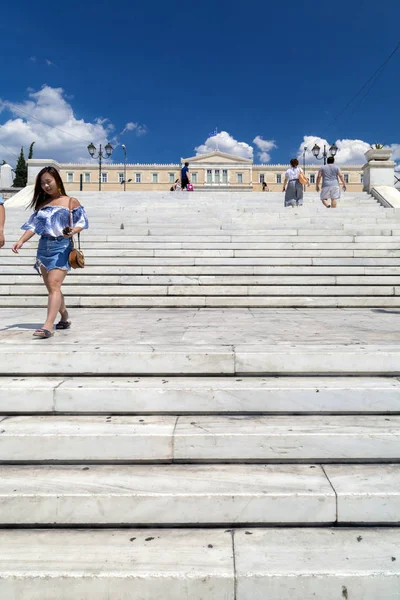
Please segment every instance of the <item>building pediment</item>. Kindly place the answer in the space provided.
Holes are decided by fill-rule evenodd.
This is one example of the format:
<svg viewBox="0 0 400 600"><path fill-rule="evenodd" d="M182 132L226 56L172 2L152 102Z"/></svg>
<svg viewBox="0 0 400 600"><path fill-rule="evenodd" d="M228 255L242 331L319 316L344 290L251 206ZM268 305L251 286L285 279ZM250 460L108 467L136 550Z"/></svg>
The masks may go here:
<svg viewBox="0 0 400 600"><path fill-rule="evenodd" d="M237 165L240 164L245 165L249 165L253 164L253 160L244 158L230 154L218 151L215 151L204 154L200 154L192 157L186 158L181 159L182 163L188 162L193 165L212 164L229 164L229 163Z"/></svg>

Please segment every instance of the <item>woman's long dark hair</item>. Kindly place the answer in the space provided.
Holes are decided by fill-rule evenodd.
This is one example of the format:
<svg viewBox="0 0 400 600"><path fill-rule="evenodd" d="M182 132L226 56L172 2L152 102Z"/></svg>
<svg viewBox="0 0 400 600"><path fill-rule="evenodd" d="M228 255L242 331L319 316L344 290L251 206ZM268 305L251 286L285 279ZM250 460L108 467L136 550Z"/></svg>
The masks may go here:
<svg viewBox="0 0 400 600"><path fill-rule="evenodd" d="M58 188L61 194L65 196L66 193L63 182L58 171L55 167L49 166L42 169L38 174L36 179L33 197L32 201L29 205L29 208L33 208L36 212L39 208L44 205L47 204L51 197L42 189L41 184L41 179L44 174L48 173L53 176L56 182Z"/></svg>

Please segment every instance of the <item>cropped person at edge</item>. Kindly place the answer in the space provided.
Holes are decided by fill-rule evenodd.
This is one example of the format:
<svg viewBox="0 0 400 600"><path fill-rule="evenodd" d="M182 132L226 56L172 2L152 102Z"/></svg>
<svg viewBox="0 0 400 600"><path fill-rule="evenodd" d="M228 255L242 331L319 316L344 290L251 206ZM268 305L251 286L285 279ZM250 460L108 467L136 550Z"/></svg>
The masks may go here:
<svg viewBox="0 0 400 600"><path fill-rule="evenodd" d="M5 241L4 233L5 219L5 210L4 203L1 193L0 196L0 248L4 247Z"/></svg>
<svg viewBox="0 0 400 600"><path fill-rule="evenodd" d="M67 196L62 180L57 170L53 167L46 167L39 172L36 180L33 199L29 206L35 211L22 227L25 232L13 246L12 251L17 254L24 244L36 234L41 236L38 246L35 268L42 276L48 291L48 302L47 317L44 325L33 333L34 337L45 339L54 335L53 329L57 313L61 314L61 319L55 329L68 329L71 324L61 287L67 273L71 268L69 261L69 254L72 248L72 236L87 228L89 224L85 210L76 198L71 198ZM70 226L70 209L72 213L72 230Z"/></svg>

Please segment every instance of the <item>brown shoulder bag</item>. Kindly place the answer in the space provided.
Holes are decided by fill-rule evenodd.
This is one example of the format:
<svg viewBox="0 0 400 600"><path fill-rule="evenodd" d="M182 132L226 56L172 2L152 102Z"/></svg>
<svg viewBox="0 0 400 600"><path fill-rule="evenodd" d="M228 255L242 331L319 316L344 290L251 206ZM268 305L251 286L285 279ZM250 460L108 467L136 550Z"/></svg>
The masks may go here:
<svg viewBox="0 0 400 600"><path fill-rule="evenodd" d="M74 242L73 237L71 237L72 248L69 255L69 262L72 269L85 268L85 262L84 255L81 249L80 240L80 233L78 233L78 248L76 248ZM72 203L72 199L70 199L69 206L70 224L70 228L73 229L73 224L72 209L71 205Z"/></svg>

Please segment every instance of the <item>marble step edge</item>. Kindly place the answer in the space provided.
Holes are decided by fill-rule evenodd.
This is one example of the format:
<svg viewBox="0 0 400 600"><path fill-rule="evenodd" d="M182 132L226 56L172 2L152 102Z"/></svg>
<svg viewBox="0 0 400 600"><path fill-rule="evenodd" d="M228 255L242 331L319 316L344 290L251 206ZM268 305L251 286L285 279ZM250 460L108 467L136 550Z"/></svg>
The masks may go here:
<svg viewBox="0 0 400 600"><path fill-rule="evenodd" d="M58 530L4 530L0 532L0 593L2 598L29 600L59 598L92 598L110 600L110 589L114 598L154 598L192 600L248 600L255 597L288 600L316 597L331 600L346 598L353 600L397 600L400 584L399 552L400 532L399 528L376 528L354 527L342 529L326 527L322 528L198 529L162 529Z"/></svg>
<svg viewBox="0 0 400 600"><path fill-rule="evenodd" d="M386 307L393 307L397 308L400 304L399 296L307 296L157 296L121 296L115 297L99 296L70 296L66 293L69 308L105 308L109 307L118 308L134 307L139 308L159 308L168 307L183 308L187 307L198 308L227 308L231 307L258 308L268 307L273 308L300 308L304 307L323 308L351 308L364 307L381 309ZM0 297L0 308L17 307L42 307L47 306L47 296L24 296L9 295Z"/></svg>
<svg viewBox="0 0 400 600"><path fill-rule="evenodd" d="M243 284L231 285L217 284L204 286L200 285L172 284L146 285L124 284L110 285L94 284L88 285L71 283L64 288L64 296L90 296L94 297L107 296L114 298L118 296L175 296L261 296L265 297L274 296L389 296L400 296L400 285L365 285L355 284L350 286L341 284L317 284L313 285L301 284L255 284L249 285ZM43 284L40 282L32 284L0 284L0 296L49 296Z"/></svg>
<svg viewBox="0 0 400 600"><path fill-rule="evenodd" d="M0 416L0 464L17 464L134 463L152 464L167 463L295 463L400 463L400 415L299 415L295 417L286 415L219 415L177 416L173 415L135 416L106 415L98 416Z"/></svg>
<svg viewBox="0 0 400 600"><path fill-rule="evenodd" d="M60 377L0 377L0 414L32 413L75 414L85 413L100 414L195 414L304 413L400 413L400 382L399 378L345 377L326 378L322 377L307 377L265 378L248 376L239 378L235 377L138 377Z"/></svg>
<svg viewBox="0 0 400 600"><path fill-rule="evenodd" d="M209 525L217 526L281 524L285 525L334 524L400 524L400 464L362 465L228 465L102 465L32 466L0 465L0 526L92 525L101 526L162 526Z"/></svg>
<svg viewBox="0 0 400 600"><path fill-rule="evenodd" d="M140 344L128 346L121 344L81 344L77 346L68 342L70 332L59 333L44 344L32 339L28 328L25 344L4 343L0 347L0 375L95 375L99 376L106 375L232 375L236 374L269 375L320 375L335 376L339 375L390 376L400 376L400 346L395 344L379 345L283 345L220 345L182 346ZM35 361L27 363L28 348L35 347ZM95 353L97 361L92 361ZM60 344L61 339L68 340Z"/></svg>

